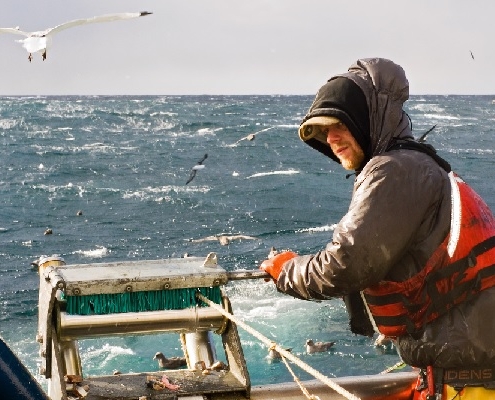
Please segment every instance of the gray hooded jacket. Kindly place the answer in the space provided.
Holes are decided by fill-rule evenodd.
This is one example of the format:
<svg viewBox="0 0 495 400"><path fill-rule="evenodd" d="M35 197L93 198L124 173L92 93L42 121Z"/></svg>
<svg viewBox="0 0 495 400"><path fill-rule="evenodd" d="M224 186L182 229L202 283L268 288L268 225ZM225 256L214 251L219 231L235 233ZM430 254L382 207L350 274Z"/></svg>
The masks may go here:
<svg viewBox="0 0 495 400"><path fill-rule="evenodd" d="M396 139L413 140L408 117L403 110L403 104L409 97L408 81L402 68L385 58L359 59L345 74L337 75L351 80L364 92L369 112L369 137L368 160L356 176L351 202L347 213L335 227L332 240L324 250L312 255L299 256L285 263L277 282L277 290L302 299L325 299L344 296L361 291L383 280L404 281L421 270L430 256L445 238L450 229L451 191L447 172L427 153L406 149L387 150ZM491 334L495 329L495 318L487 318L495 308L495 288L482 291L474 300L461 304L427 325L421 337L402 336L397 339L397 346L403 360L410 365L420 367L431 365L444 368L495 365L495 342ZM319 93L303 122L315 115L335 115L330 111L317 108L323 93ZM317 141L306 143L335 160Z"/></svg>

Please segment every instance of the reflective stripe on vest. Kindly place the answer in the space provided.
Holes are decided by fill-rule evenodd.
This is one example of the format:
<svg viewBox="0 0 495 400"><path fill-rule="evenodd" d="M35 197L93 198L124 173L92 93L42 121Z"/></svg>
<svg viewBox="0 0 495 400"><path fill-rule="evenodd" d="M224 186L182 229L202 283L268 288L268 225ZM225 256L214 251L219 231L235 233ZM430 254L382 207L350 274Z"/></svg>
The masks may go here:
<svg viewBox="0 0 495 400"><path fill-rule="evenodd" d="M422 334L425 325L458 304L473 298L482 290L495 286L495 219L489 208L479 195L457 176L451 172L449 176L452 184L452 217L450 233L429 259L424 267L418 274L403 282L383 281L365 290L364 295L371 314L379 331L385 335L395 337L408 333L417 338Z"/></svg>

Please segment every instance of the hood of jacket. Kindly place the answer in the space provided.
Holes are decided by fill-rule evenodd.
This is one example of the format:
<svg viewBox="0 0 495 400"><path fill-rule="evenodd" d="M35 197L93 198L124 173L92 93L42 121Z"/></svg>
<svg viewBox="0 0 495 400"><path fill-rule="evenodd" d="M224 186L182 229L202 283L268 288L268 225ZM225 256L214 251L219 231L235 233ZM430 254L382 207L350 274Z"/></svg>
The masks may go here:
<svg viewBox="0 0 495 400"><path fill-rule="evenodd" d="M317 116L327 116L339 118L345 123L365 153L365 163L373 157L386 151L393 139L413 139L408 116L403 109L403 104L409 99L409 84L404 71L402 67L387 59L381 58L366 58L359 60L348 68L348 72L334 76L327 81L319 90L309 110L301 123L301 126L310 119ZM315 135L304 142L334 160L340 162L326 142L326 137ZM349 80L354 84L343 84L342 78ZM342 90L349 92L351 96L342 95ZM362 94L354 91L354 87L358 88Z"/></svg>

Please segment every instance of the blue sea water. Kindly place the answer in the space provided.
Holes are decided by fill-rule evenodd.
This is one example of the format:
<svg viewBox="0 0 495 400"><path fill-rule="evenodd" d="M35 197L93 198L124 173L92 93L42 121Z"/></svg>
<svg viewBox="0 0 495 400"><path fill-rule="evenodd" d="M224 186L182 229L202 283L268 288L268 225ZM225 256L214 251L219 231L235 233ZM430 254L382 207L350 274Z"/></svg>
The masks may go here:
<svg viewBox="0 0 495 400"><path fill-rule="evenodd" d="M304 145L297 137L297 127L314 96L143 96L121 97L0 97L0 276L0 334L38 380L45 384L38 372L40 350L35 340L37 326L38 274L29 264L41 255L60 254L68 264L181 257L185 252L199 257L216 251L220 265L229 270L257 268L272 246L307 254L323 248L332 236L332 227L347 210L353 184L342 168ZM376 349L371 339L351 335L342 301L337 299L318 303L297 300L276 292L273 283L261 281L229 282L225 287L236 316L282 346L292 348L293 353L328 377L377 373L400 360L393 349ZM459 174L477 190L495 211L494 171L495 133L495 107L490 96L412 96L405 106L417 137L436 124L428 140ZM169 355L181 355L180 342L175 334L165 334L83 340L79 342L85 375L111 374L115 368L123 372L142 372L157 369L152 357L157 350ZM253 385L293 380L283 363L269 362L266 347L250 334L238 328ZM304 345L307 338L337 342L328 353L306 355ZM235 240L225 247L214 241L194 241L221 233L253 236L257 239ZM186 185L190 170L205 154L209 155L193 181ZM239 140L248 134L260 132L253 141ZM311 378L307 373L296 371L301 379ZM43 234L49 227L54 234Z"/></svg>

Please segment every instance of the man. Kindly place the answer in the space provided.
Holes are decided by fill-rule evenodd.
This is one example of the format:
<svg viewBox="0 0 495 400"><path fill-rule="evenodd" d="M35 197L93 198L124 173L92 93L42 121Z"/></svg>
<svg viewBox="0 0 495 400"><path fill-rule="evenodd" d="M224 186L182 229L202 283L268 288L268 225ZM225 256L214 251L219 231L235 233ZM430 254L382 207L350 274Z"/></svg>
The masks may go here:
<svg viewBox="0 0 495 400"><path fill-rule="evenodd" d="M443 399L476 399L495 398L495 385L495 342L492 336L495 329L495 248L495 219L487 206L473 190L450 170L450 165L436 154L432 147L415 141L412 135L408 116L402 108L409 95L408 81L402 68L388 59L360 59L345 73L333 77L321 87L299 129L299 136L304 142L356 174L352 198L348 211L335 228L331 242L317 254L299 256L292 252L283 252L263 262L260 267L271 275L280 291L302 299L325 299L343 296L349 312L351 331L370 336L374 330L395 339L398 351L405 362L421 369L419 384L420 398L433 399L443 394Z"/></svg>

